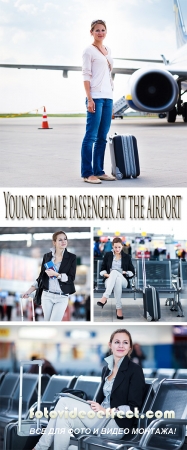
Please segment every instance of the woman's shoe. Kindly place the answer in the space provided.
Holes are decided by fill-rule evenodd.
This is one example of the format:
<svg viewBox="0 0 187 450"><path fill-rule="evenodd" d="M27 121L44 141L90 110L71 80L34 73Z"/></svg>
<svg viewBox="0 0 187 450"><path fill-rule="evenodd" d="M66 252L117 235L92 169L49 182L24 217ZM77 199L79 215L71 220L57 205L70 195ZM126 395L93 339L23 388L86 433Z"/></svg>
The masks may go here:
<svg viewBox="0 0 187 450"><path fill-rule="evenodd" d="M99 301L98 300L97 305L103 308L104 306L107 302L107 299L105 303L103 303Z"/></svg>
<svg viewBox="0 0 187 450"><path fill-rule="evenodd" d="M90 176L86 178L84 178L84 181L92 184L99 184L103 182L97 177L95 176Z"/></svg>
<svg viewBox="0 0 187 450"><path fill-rule="evenodd" d="M98 177L100 180L109 181L114 181L117 179L112 175L103 174L103 175L98 176Z"/></svg>
<svg viewBox="0 0 187 450"><path fill-rule="evenodd" d="M116 315L117 319L122 320L125 318L122 316L118 316L117 311L116 309Z"/></svg>

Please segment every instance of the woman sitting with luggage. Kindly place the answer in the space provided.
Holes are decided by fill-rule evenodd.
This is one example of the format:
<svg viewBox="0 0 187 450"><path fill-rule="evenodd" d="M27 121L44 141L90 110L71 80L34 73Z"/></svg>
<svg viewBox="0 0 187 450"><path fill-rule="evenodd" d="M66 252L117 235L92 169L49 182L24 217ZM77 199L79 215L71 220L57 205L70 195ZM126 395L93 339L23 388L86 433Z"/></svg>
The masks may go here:
<svg viewBox="0 0 187 450"><path fill-rule="evenodd" d="M135 273L134 267L132 263L131 258L128 254L124 253L122 240L119 238L114 238L112 244L113 250L105 254L101 268L100 275L104 277L105 285L106 289L101 300L97 302L97 305L103 308L112 292L114 288L114 295L116 302L116 315L118 320L123 320L122 303L121 304L122 289L127 288L128 284L128 279L133 277Z"/></svg>
<svg viewBox="0 0 187 450"><path fill-rule="evenodd" d="M22 296L24 298L28 298L30 294L40 286L42 291L41 299L41 303L44 315L44 321L61 321L67 308L69 295L75 292L74 282L76 273L76 255L67 251L68 242L66 233L63 231L57 231L52 235L53 247L50 252L44 255L40 274L36 281ZM52 269L47 267L51 265Z"/></svg>
<svg viewBox="0 0 187 450"><path fill-rule="evenodd" d="M105 426L106 432L102 437L110 438L114 440L122 439L121 428L127 428L131 430L135 424L135 417L128 418L128 413L136 408L140 409L142 405L145 388L145 382L143 372L141 367L130 360L130 355L133 345L130 333L125 329L120 329L113 332L110 338L109 345L111 355L105 358L107 365L104 366L102 373L102 381L95 401L82 401L79 398L63 397L59 400L55 408L57 415L56 419L50 419L46 430L33 450L47 450L54 442L54 450L67 450L70 443L70 430L89 428L92 432L96 427L102 428L102 422L106 420L106 412L111 413L115 413L114 418L109 418L108 422ZM58 411L65 411L65 414L58 415ZM53 435L51 430L54 430ZM115 429L114 433L111 432Z"/></svg>

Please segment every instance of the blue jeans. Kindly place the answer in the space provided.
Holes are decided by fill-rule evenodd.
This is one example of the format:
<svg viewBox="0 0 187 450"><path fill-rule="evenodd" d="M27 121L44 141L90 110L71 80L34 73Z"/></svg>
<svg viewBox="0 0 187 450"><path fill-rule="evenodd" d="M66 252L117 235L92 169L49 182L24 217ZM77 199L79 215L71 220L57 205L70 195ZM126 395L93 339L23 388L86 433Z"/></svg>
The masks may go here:
<svg viewBox="0 0 187 450"><path fill-rule="evenodd" d="M99 176L105 173L103 169L104 161L104 155L107 141L106 137L110 127L112 115L113 101L112 99L106 99L100 98L98 99L93 99L95 103L95 113L87 112L86 133L83 140L82 144L81 153L81 173L82 177L86 178L92 175ZM93 152L93 167L92 164L92 150Z"/></svg>

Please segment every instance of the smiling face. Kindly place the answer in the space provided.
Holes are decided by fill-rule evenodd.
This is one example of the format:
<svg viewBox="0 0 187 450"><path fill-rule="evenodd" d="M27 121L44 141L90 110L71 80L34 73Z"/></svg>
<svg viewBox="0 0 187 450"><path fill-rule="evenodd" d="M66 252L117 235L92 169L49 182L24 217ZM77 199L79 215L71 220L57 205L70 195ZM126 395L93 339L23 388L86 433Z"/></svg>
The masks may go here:
<svg viewBox="0 0 187 450"><path fill-rule="evenodd" d="M103 25L105 24L100 24L96 23L93 28L92 28L90 32L94 39L94 42L101 43L103 43L102 42L106 36L107 31L105 26Z"/></svg>
<svg viewBox="0 0 187 450"><path fill-rule="evenodd" d="M53 245L55 246L56 251L61 250L61 251L65 249L67 246L67 238L65 234L61 233L62 234L58 234L55 241L53 241Z"/></svg>
<svg viewBox="0 0 187 450"><path fill-rule="evenodd" d="M130 352L131 348L130 339L128 335L124 332L121 333L116 333L113 338L112 341L113 342L109 342L109 346L113 355L114 359L119 359L125 356Z"/></svg>
<svg viewBox="0 0 187 450"><path fill-rule="evenodd" d="M120 254L122 250L123 246L120 242L115 243L113 245L113 249L115 254Z"/></svg>

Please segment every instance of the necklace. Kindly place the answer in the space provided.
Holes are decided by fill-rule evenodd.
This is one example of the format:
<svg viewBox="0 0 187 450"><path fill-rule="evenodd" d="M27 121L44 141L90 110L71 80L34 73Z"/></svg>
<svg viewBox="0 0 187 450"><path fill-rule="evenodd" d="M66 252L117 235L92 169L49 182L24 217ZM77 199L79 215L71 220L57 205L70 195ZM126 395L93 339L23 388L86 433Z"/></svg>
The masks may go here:
<svg viewBox="0 0 187 450"><path fill-rule="evenodd" d="M106 56L102 51L97 45L93 44L92 45L98 49L103 55L104 57L105 55L108 65L110 73L111 71L111 66L107 58L107 54Z"/></svg>
<svg viewBox="0 0 187 450"><path fill-rule="evenodd" d="M113 89L113 83L111 75L111 71L112 69L107 57L107 55L105 55L102 51L97 45L93 44L91 44L99 50L97 51L100 51L105 58L106 58L108 66L109 72L110 83L111 85L112 91Z"/></svg>

